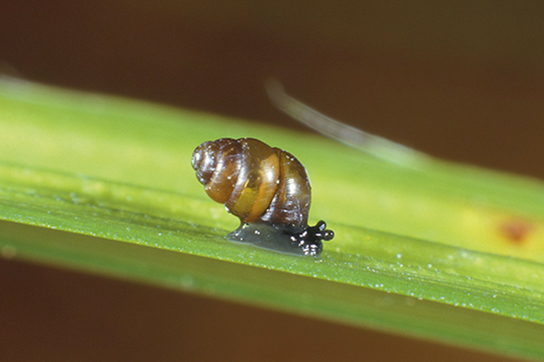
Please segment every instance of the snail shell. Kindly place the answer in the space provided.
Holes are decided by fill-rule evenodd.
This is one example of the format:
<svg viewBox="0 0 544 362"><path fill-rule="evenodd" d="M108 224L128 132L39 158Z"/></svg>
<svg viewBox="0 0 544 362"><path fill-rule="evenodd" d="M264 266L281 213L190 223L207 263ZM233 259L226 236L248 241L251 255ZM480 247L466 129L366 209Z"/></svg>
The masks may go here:
<svg viewBox="0 0 544 362"><path fill-rule="evenodd" d="M273 148L258 140L250 138L233 139L225 138L214 141L207 141L198 146L193 153L192 164L198 179L204 186L208 196L217 202L225 204L228 211L241 219L241 226L226 237L230 240L250 243L260 247L292 254L318 256L322 250L322 240L330 240L334 235L332 231L326 229L326 224L321 220L315 227L309 227L307 223L311 199L311 186L304 166L291 154L278 148Z"/></svg>

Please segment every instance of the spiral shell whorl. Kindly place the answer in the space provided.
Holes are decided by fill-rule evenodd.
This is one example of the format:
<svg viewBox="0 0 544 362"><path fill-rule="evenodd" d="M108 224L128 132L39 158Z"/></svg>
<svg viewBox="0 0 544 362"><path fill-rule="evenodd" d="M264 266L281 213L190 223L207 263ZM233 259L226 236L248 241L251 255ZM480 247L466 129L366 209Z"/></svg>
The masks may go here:
<svg viewBox="0 0 544 362"><path fill-rule="evenodd" d="M215 141L204 142L193 151L192 164L199 182L203 184L208 195L215 201L221 203L225 203L231 198L241 166L241 160L240 155L242 148L236 140L226 138Z"/></svg>
<svg viewBox="0 0 544 362"><path fill-rule="evenodd" d="M216 146L217 145L210 141L208 141L203 143L196 148L193 153L192 160L192 166L196 173L197 178L201 184L206 185L210 180L214 171L216 163Z"/></svg>
<svg viewBox="0 0 544 362"><path fill-rule="evenodd" d="M310 182L304 167L294 156L287 152L278 148L274 148L279 157L280 173L279 184L275 196L266 212L260 219L275 224L289 224L293 226L302 226L307 224L311 200L311 189Z"/></svg>
<svg viewBox="0 0 544 362"><path fill-rule="evenodd" d="M229 212L237 216L244 222L264 221L277 224L306 225L310 203L310 185L304 167L290 154L277 148L272 148L260 141L251 138L233 139L224 138L214 141L205 142L196 148L193 154L192 163L197 175L198 180L203 184L208 195L214 200L220 203L224 203Z"/></svg>

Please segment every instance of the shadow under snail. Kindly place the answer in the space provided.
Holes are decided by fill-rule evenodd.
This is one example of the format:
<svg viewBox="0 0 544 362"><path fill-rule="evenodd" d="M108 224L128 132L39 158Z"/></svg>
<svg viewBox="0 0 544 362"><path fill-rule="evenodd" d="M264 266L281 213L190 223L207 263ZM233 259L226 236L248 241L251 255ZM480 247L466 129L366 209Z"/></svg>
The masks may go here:
<svg viewBox="0 0 544 362"><path fill-rule="evenodd" d="M192 166L195 170L197 178L205 187L205 191L214 201L225 204L228 211L240 219L242 225L226 236L228 240L247 243L255 246L279 252L298 255L319 256L323 248L322 240L331 240L334 235L333 231L327 230L325 221L320 221L314 226L307 225L311 199L311 187L305 168L296 158L289 153L278 148L273 148L258 140L250 138L233 139L225 138L214 141L206 141L196 148L192 157Z"/></svg>

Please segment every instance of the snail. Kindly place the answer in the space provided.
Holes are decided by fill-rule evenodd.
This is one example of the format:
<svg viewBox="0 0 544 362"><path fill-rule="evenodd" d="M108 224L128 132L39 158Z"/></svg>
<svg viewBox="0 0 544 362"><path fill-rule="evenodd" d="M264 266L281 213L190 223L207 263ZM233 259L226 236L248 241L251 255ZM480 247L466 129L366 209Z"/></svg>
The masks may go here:
<svg viewBox="0 0 544 362"><path fill-rule="evenodd" d="M322 240L331 240L334 235L333 231L327 230L325 221L320 221L314 226L308 226L308 217L311 199L311 187L305 168L292 154L278 148L273 148L256 139L248 138L235 139L224 138L214 141L204 142L195 149L192 156L192 166L200 183L204 185L208 196L216 202L223 203L228 211L240 219L241 225L226 237L232 241L248 243L263 248L289 254L315 256L319 256L323 248Z"/></svg>

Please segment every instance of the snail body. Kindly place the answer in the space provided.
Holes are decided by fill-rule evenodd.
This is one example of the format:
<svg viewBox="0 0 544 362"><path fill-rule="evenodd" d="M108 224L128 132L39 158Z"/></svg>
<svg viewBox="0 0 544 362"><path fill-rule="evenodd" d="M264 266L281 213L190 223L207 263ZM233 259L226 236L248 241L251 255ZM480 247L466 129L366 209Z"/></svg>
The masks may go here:
<svg viewBox="0 0 544 362"><path fill-rule="evenodd" d="M310 228L307 223L311 200L311 186L304 166L291 154L278 148L273 148L258 140L250 138L233 139L224 138L213 141L206 141L196 148L192 157L192 164L198 179L205 187L205 191L214 201L225 204L228 211L240 219L241 223L239 228L227 235L228 240L248 243L264 248L290 254L319 256L322 250L322 240L331 240L335 234L326 228L326 224L322 221Z"/></svg>

